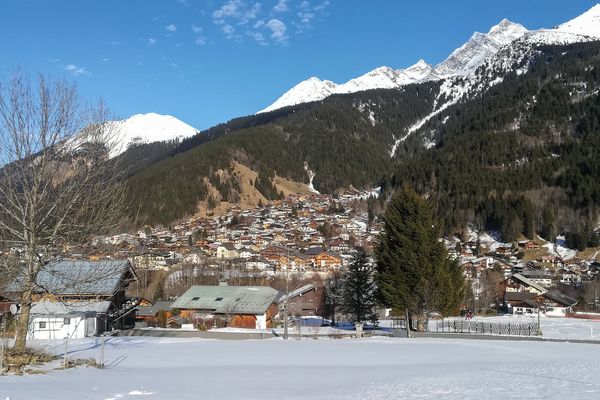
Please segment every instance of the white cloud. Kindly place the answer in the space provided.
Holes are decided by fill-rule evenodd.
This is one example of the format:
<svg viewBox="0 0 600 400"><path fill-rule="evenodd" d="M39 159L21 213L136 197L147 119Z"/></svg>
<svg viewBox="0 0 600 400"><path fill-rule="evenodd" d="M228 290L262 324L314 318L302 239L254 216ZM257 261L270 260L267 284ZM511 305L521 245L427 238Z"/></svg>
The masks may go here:
<svg viewBox="0 0 600 400"><path fill-rule="evenodd" d="M262 5L258 2L253 4L251 8L244 13L242 20L239 24L246 24L248 21L256 19L261 10Z"/></svg>
<svg viewBox="0 0 600 400"><path fill-rule="evenodd" d="M239 25L244 25L258 18L263 6L260 2L248 3L242 0L229 0L219 8L213 11L212 17L215 24L220 25L232 24Z"/></svg>
<svg viewBox="0 0 600 400"><path fill-rule="evenodd" d="M262 27L263 25L264 27L265 22L262 20L258 20L254 25L254 29L258 29Z"/></svg>
<svg viewBox="0 0 600 400"><path fill-rule="evenodd" d="M240 15L240 9L243 5L242 0L229 0L222 6L218 9L213 12L213 18L216 20L223 20L224 18L237 17Z"/></svg>
<svg viewBox="0 0 600 400"><path fill-rule="evenodd" d="M264 36L261 32L249 31L245 33L247 34L246 35L252 38L259 44L263 46L268 46L269 44L268 42Z"/></svg>
<svg viewBox="0 0 600 400"><path fill-rule="evenodd" d="M202 36L198 37L195 41L195 44L199 45L203 45L206 44L206 38Z"/></svg>
<svg viewBox="0 0 600 400"><path fill-rule="evenodd" d="M105 57L106 58L102 58L103 63L104 62L108 62L109 60L109 59Z"/></svg>
<svg viewBox="0 0 600 400"><path fill-rule="evenodd" d="M303 0L298 6L298 9L296 14L297 20L291 23L296 26L299 33L312 29L315 18L319 17L321 18L327 14L326 8L330 5L330 0L325 0L318 4L314 5L307 1Z"/></svg>
<svg viewBox="0 0 600 400"><path fill-rule="evenodd" d="M230 25L226 25L222 27L222 30L227 38L230 39L234 37L236 31L234 27Z"/></svg>
<svg viewBox="0 0 600 400"><path fill-rule="evenodd" d="M287 0L279 0L277 4L273 7L273 10L277 12L284 12L288 11L288 9Z"/></svg>
<svg viewBox="0 0 600 400"><path fill-rule="evenodd" d="M312 20L315 16L315 14L311 12L306 12L302 11L304 12L299 12L298 15L299 18L301 23L305 25L310 25L310 24Z"/></svg>
<svg viewBox="0 0 600 400"><path fill-rule="evenodd" d="M193 32L195 33L199 33L203 31L203 28L200 26L192 25L192 27L191 27Z"/></svg>
<svg viewBox="0 0 600 400"><path fill-rule="evenodd" d="M281 42L285 42L288 38L286 33L287 29L286 25L281 20L275 19L271 19L264 25L271 30L271 37L276 41Z"/></svg>
<svg viewBox="0 0 600 400"><path fill-rule="evenodd" d="M87 75L91 76L92 74L84 67L80 67L76 65L72 64L68 64L64 69L69 72L76 76L83 75Z"/></svg>
<svg viewBox="0 0 600 400"><path fill-rule="evenodd" d="M151 46L155 45L157 43L156 39L152 38L150 38L147 40L147 44Z"/></svg>
<svg viewBox="0 0 600 400"><path fill-rule="evenodd" d="M177 27L173 24L170 24L166 26L165 29L166 30L172 33L176 32L177 31Z"/></svg>

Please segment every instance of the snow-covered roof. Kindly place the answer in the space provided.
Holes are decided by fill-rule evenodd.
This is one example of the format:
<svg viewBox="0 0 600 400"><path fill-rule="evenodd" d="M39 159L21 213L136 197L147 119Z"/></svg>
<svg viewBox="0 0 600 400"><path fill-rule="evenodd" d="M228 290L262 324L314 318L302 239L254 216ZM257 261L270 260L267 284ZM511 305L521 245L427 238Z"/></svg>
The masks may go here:
<svg viewBox="0 0 600 400"><path fill-rule="evenodd" d="M279 294L277 290L267 286L192 286L172 304L171 308L187 309L206 310L221 314L253 314L260 315L265 313L271 304L275 301Z"/></svg>
<svg viewBox="0 0 600 400"><path fill-rule="evenodd" d="M106 313L109 309L111 305L111 301L87 301L65 302L61 302L41 301L33 304L30 312L32 316L38 316L42 315L46 316L50 315L55 316L63 316L91 313Z"/></svg>

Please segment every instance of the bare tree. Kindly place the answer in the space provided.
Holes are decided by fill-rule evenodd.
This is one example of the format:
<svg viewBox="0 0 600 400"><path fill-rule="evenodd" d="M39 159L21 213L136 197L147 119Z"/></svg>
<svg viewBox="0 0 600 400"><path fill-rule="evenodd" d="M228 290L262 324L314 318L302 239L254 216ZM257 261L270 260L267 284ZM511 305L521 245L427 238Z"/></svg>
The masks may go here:
<svg viewBox="0 0 600 400"><path fill-rule="evenodd" d="M115 124L107 122L107 111L103 104L88 106L82 102L74 85L62 80L52 81L41 75L35 80L19 70L11 79L0 82L0 240L21 252L21 262L17 264L21 295L20 315L17 325L15 347L22 350L25 346L31 306L38 273L49 261L60 258L64 244L89 241L93 236L106 233L117 226L127 206L121 168L111 152L116 142ZM10 266L0 261L0 273L7 273Z"/></svg>

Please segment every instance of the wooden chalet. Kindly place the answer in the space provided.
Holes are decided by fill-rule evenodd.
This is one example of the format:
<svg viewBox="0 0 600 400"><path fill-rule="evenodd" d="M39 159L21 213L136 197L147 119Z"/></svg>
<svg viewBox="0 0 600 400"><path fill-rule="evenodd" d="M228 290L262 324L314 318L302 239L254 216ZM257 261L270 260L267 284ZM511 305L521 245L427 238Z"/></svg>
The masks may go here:
<svg viewBox="0 0 600 400"><path fill-rule="evenodd" d="M37 277L30 316L28 337L38 339L50 339L79 338L96 335L108 330L134 327L134 309L138 301L126 298L125 292L129 284L137 278L129 260L75 261L64 260L49 263L41 270ZM20 292L22 284L18 278L11 286L12 290Z"/></svg>
<svg viewBox="0 0 600 400"><path fill-rule="evenodd" d="M171 309L180 309L180 316L196 326L203 320L218 318L226 320L229 327L256 329L265 329L271 327L271 321L278 311L276 300L279 296L279 291L267 286L229 286L225 284L217 286L192 286L172 304Z"/></svg>

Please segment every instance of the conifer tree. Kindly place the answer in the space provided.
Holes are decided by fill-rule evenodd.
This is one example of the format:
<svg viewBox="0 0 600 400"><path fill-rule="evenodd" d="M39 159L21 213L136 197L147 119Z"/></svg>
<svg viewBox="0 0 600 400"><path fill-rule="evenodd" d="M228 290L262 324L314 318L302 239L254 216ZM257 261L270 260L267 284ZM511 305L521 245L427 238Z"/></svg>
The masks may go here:
<svg viewBox="0 0 600 400"><path fill-rule="evenodd" d="M464 278L457 263L449 259L446 249L440 240L440 227L434 217L430 204L409 188L403 187L391 200L383 217L385 225L376 250L377 269L376 276L380 301L386 306L407 311L412 314L427 316L435 310L445 316L457 311L464 294L465 286Z"/></svg>
<svg viewBox="0 0 600 400"><path fill-rule="evenodd" d="M377 304L377 287L374 278L374 274L366 253L363 248L358 248L356 255L348 270L343 283L341 311L350 317L350 321L361 323L369 322L373 323L377 323L377 314L376 310Z"/></svg>

